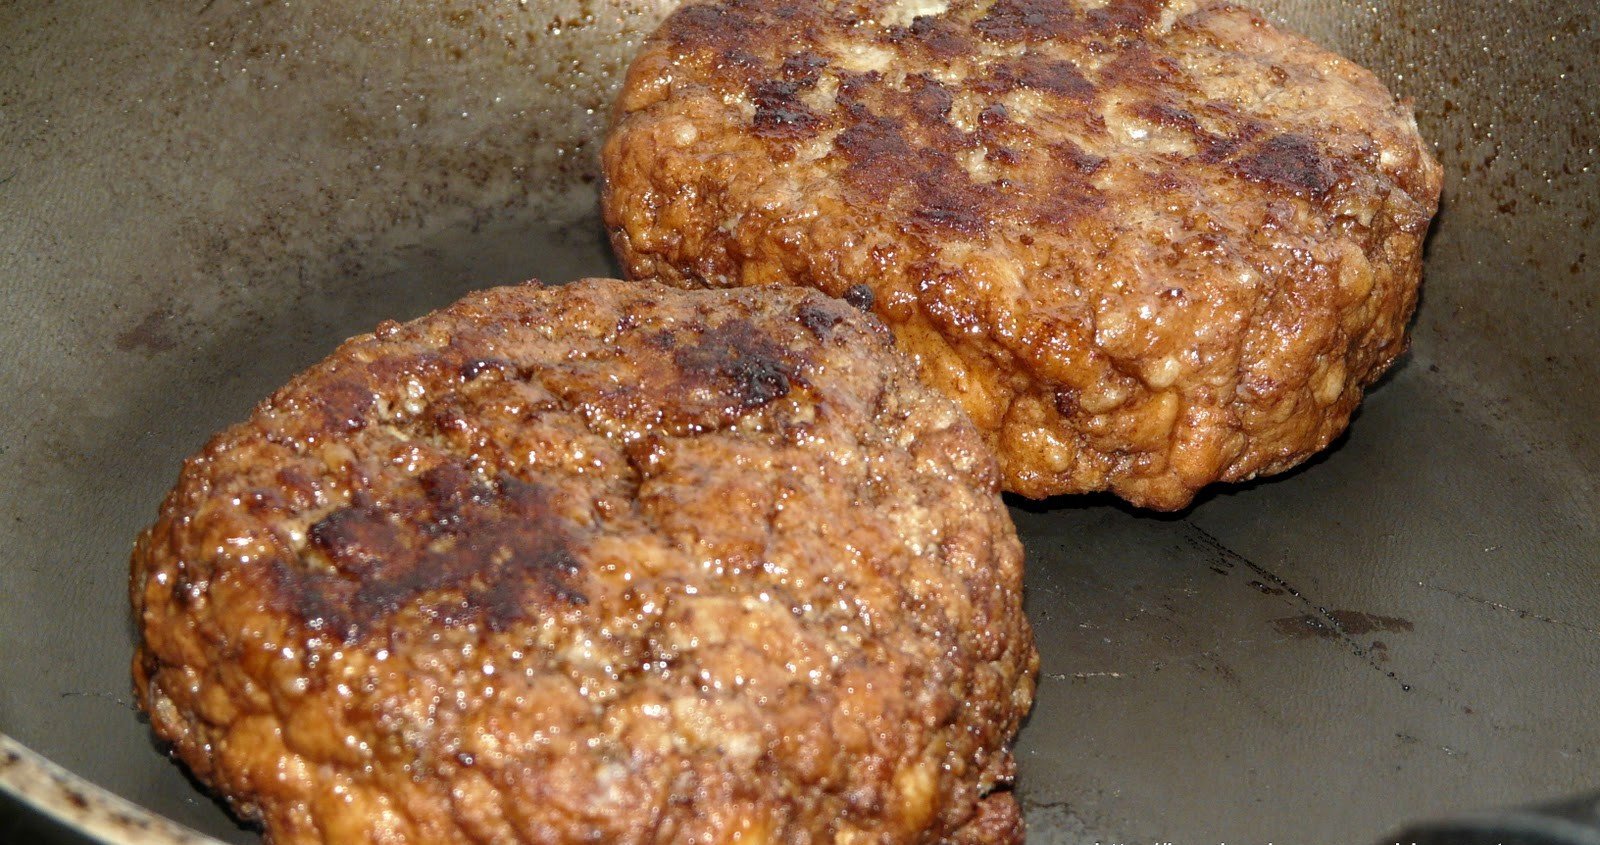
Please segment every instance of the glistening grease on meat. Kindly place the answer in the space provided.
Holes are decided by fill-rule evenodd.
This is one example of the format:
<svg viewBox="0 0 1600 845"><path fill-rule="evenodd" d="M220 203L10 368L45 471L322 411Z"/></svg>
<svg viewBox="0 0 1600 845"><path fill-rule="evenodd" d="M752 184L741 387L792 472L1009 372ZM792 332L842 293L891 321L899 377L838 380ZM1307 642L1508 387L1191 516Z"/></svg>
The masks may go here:
<svg viewBox="0 0 1600 845"><path fill-rule="evenodd" d="M346 342L192 457L133 555L131 589L141 639L133 668L139 701L176 757L273 843L1010 842L1022 836L1009 744L1031 703L1037 658L1021 604L1021 547L998 493L998 466L957 405L921 384L881 323L850 304L801 288L689 292L658 285L592 279L556 289L532 285L481 292L433 315Z"/></svg>
<svg viewBox="0 0 1600 845"><path fill-rule="evenodd" d="M1345 428L1365 389L1402 352L1418 290L1422 241L1438 202L1442 174L1409 113L1372 74L1241 7L1219 0L821 0L696 0L669 17L631 66L604 152L606 223L626 273L686 286L805 284L838 295L864 285L925 379L961 402L999 453L1005 488L1031 497L1104 490L1151 509L1181 509L1206 485L1283 472L1326 446Z"/></svg>

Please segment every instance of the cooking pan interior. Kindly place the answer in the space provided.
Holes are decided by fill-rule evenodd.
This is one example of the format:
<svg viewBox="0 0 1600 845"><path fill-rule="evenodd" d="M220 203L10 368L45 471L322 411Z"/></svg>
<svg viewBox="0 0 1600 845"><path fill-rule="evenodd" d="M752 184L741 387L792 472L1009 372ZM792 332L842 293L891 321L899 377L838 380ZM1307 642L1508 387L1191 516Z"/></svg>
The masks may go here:
<svg viewBox="0 0 1600 845"><path fill-rule="evenodd" d="M1029 555L1028 602L1044 661L1037 707L1019 742L1020 789L1034 842L1368 841L1416 817L1538 800L1598 786L1600 662L1600 528L1596 528L1600 347L1597 215L1596 12L1580 3L1277 0L1269 13L1362 62L1414 101L1447 169L1446 201L1432 235L1414 346L1332 451L1287 476L1215 492L1181 515L1142 514L1097 497L1011 503ZM615 273L595 214L596 149L610 94L633 48L666 6L631 2L289 4L214 0L137 4L68 0L0 7L0 398L0 730L95 784L223 841L255 841L160 755L130 703L126 555L186 456L289 376L381 319L414 317L483 285ZM19 790L35 767L3 758L0 785Z"/></svg>

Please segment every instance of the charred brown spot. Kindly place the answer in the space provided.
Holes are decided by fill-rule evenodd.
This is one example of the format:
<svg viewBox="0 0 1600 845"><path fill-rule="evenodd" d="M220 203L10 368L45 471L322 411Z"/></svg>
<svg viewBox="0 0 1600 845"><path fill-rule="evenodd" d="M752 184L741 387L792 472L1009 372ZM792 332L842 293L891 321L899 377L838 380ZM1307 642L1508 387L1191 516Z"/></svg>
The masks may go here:
<svg viewBox="0 0 1600 845"><path fill-rule="evenodd" d="M1049 154L1053 160L1066 165L1075 171L1086 176L1092 175L1102 169L1107 163L1107 158L1088 153L1070 140L1064 140L1049 145Z"/></svg>
<svg viewBox="0 0 1600 845"><path fill-rule="evenodd" d="M862 98L882 80L882 74L876 71L860 72L847 71L840 74L838 90L836 94L836 102L848 110L862 105Z"/></svg>
<svg viewBox="0 0 1600 845"><path fill-rule="evenodd" d="M826 58L810 51L803 51L786 57L780 66L780 74L786 80L806 88L814 86L820 78L820 71L830 64Z"/></svg>
<svg viewBox="0 0 1600 845"><path fill-rule="evenodd" d="M431 518L425 525L425 533L435 536L446 536L460 528L468 505L483 505L491 502L494 491L492 487L481 483L461 464L449 463L435 468L420 476L420 484L431 510Z"/></svg>
<svg viewBox="0 0 1600 845"><path fill-rule="evenodd" d="M979 234L989 227L993 217L1005 201L1005 193L998 184L974 183L958 168L945 168L948 178L920 178L915 181L916 202L911 214L912 222L926 227L968 234Z"/></svg>
<svg viewBox="0 0 1600 845"><path fill-rule="evenodd" d="M976 127L970 135L985 149L985 160L1008 165L1020 164L1026 157L1022 151L1035 143L1029 130L1012 121L1005 106L1000 103L991 103L980 110L976 117Z"/></svg>
<svg viewBox="0 0 1600 845"><path fill-rule="evenodd" d="M842 315L820 303L808 302L800 307L796 315L799 322L811 333L819 339L827 339L831 334L833 328L843 321Z"/></svg>
<svg viewBox="0 0 1600 845"><path fill-rule="evenodd" d="M755 135L771 138L799 138L815 133L822 119L802 103L798 95L803 86L802 83L784 80L768 80L751 86L750 96L756 107L752 125Z"/></svg>
<svg viewBox="0 0 1600 845"><path fill-rule="evenodd" d="M963 132L945 119L954 103L951 94L940 83L922 74L908 77L904 92L879 85L875 74L846 79L838 95L848 125L834 139L835 149L845 161L844 178L850 189L866 201L903 203L910 223L920 228L972 235L985 231L1006 202L1003 190L993 184L975 182L953 153L976 145L978 138ZM878 111L868 104L868 96L875 97Z"/></svg>
<svg viewBox="0 0 1600 845"><path fill-rule="evenodd" d="M963 134L944 119L949 109L948 92L935 81L921 76L909 76L905 92L893 92L868 75L840 94L848 116L848 126L835 140L835 147L846 161L845 184L870 202L891 202L901 207L912 227L956 235L983 236L1002 217L1015 216L1029 224L1056 227L1075 223L1104 206L1102 193L1087 179L1106 165L1106 159L1088 154L1067 140L1046 148L1053 163L1059 167L1058 178L1046 184L1034 180L977 182L954 154L982 143L986 160L1009 166L1022 164L1024 156L1014 144L1024 142L1027 133L1011 121L1004 104L991 103L978 113L976 131ZM865 102L874 93L889 114L875 113ZM1056 72L1045 62L1046 73Z"/></svg>
<svg viewBox="0 0 1600 845"><path fill-rule="evenodd" d="M718 3L691 5L679 10L663 23L661 33L663 37L682 47L708 47L725 52L730 51L750 42L763 28L758 11L744 4Z"/></svg>
<svg viewBox="0 0 1600 845"><path fill-rule="evenodd" d="M998 63L991 68L989 77L973 86L983 94L1001 94L1020 88L1032 89L1083 102L1092 102L1097 95L1096 86L1082 74L1076 64L1062 60L1047 60L1031 54L1021 58Z"/></svg>
<svg viewBox="0 0 1600 845"><path fill-rule="evenodd" d="M1207 164L1214 164L1224 161L1235 154L1246 143L1246 135L1230 135L1208 134L1200 139L1201 148L1200 159Z"/></svg>
<svg viewBox="0 0 1600 845"><path fill-rule="evenodd" d="M1093 99L1096 93L1095 87L1081 72L1076 65L1069 61L1029 62L1023 69L1021 81L1027 87L1079 100L1086 101Z"/></svg>
<svg viewBox="0 0 1600 845"><path fill-rule="evenodd" d="M746 71L752 71L762 66L762 59L754 53L742 46L732 46L724 49L721 57L725 66L737 67Z"/></svg>
<svg viewBox="0 0 1600 845"><path fill-rule="evenodd" d="M1104 87L1123 86L1134 91L1141 91L1153 96L1153 92L1165 92L1178 91L1193 93L1194 87L1181 66L1170 56L1165 54L1146 43L1139 42L1117 52L1115 56L1098 70L1100 85Z"/></svg>
<svg viewBox="0 0 1600 845"><path fill-rule="evenodd" d="M327 384L310 399L322 416L323 425L334 430L353 431L364 427L367 423L369 414L376 401L374 393L367 387L354 381L335 381Z"/></svg>
<svg viewBox="0 0 1600 845"><path fill-rule="evenodd" d="M1111 38L1144 30L1157 21L1164 4L1163 0L1112 0L1104 6L1080 14L1074 5L1054 0L999 0L973 25L984 37L1003 42L1037 42L1055 39Z"/></svg>
<svg viewBox="0 0 1600 845"><path fill-rule="evenodd" d="M1053 396L1055 407L1058 413L1064 417L1074 417L1080 409L1079 391L1074 388L1062 387L1055 390Z"/></svg>
<svg viewBox="0 0 1600 845"><path fill-rule="evenodd" d="M1106 36L1137 32L1148 28L1159 19L1166 0L1113 0L1104 6L1089 10L1085 18L1091 32Z"/></svg>
<svg viewBox="0 0 1600 845"><path fill-rule="evenodd" d="M1208 163L1220 162L1236 152L1245 139L1251 136L1253 130L1247 127L1230 136L1215 133L1205 128L1198 116L1186 109L1165 102L1147 101L1133 106L1132 111L1136 116L1161 126L1172 128L1184 132L1196 142L1201 160Z"/></svg>
<svg viewBox="0 0 1600 845"><path fill-rule="evenodd" d="M986 38L1002 42L1025 41L1040 41L1077 35L1084 30L1083 21L1075 12L1072 6L1059 0L998 0L973 27Z"/></svg>
<svg viewBox="0 0 1600 845"><path fill-rule="evenodd" d="M945 121L953 106L954 100L953 96L941 83L924 74L916 74L906 78L907 92L910 96L911 111L920 121L931 124Z"/></svg>
<svg viewBox="0 0 1600 845"><path fill-rule="evenodd" d="M863 283L850 286L843 292L843 298L845 302L862 311L871 311L875 301L875 296L871 287Z"/></svg>
<svg viewBox="0 0 1600 845"><path fill-rule="evenodd" d="M737 69L737 75L746 78L759 70L763 63L757 55L763 45L771 41L771 33L780 28L819 29L827 25L826 15L819 4L790 4L776 8L768 4L731 0L727 2L686 5L663 21L659 36L683 51L711 51L725 68Z"/></svg>
<svg viewBox="0 0 1600 845"><path fill-rule="evenodd" d="M1209 134L1204 130L1196 116L1188 110L1162 102L1148 101L1137 104L1132 110L1135 115L1156 124L1179 129L1197 137Z"/></svg>
<svg viewBox="0 0 1600 845"><path fill-rule="evenodd" d="M321 486L320 480L300 466L290 465L278 470L275 474L275 479L289 506L299 510L304 510L314 505Z"/></svg>
<svg viewBox="0 0 1600 845"><path fill-rule="evenodd" d="M1301 195L1322 196L1332 187L1334 180L1329 167L1311 140L1299 134L1283 134L1268 139L1248 154L1236 160L1234 166L1241 176L1252 181L1278 186Z"/></svg>
<svg viewBox="0 0 1600 845"><path fill-rule="evenodd" d="M324 566L279 561L271 569L277 596L309 626L352 641L379 629L386 618L411 604L448 624L481 623L497 631L527 617L530 608L547 603L584 604L585 598L570 581L580 570L566 525L553 511L549 492L540 485L503 475L492 484L478 481L464 465L446 464L421 475L413 488L384 503L359 493L350 505L327 516L309 528L309 554L322 559Z"/></svg>
<svg viewBox="0 0 1600 845"><path fill-rule="evenodd" d="M339 571L361 577L399 557L401 550L397 544L397 538L386 513L374 503L358 495L356 502L350 507L337 511L311 526L308 535L311 545L322 551Z"/></svg>
<svg viewBox="0 0 1600 845"><path fill-rule="evenodd" d="M1022 215L1030 224L1058 228L1076 224L1104 207L1105 198L1090 178L1105 166L1107 159L1086 152L1068 139L1048 145L1047 151L1056 179L1048 183L1031 183L1020 209Z"/></svg>
<svg viewBox="0 0 1600 845"><path fill-rule="evenodd" d="M847 161L846 178L874 198L883 199L895 187L903 183L915 170L915 154L904 133L904 122L895 118L872 114L863 105L850 108L852 123L835 137L834 146Z"/></svg>
<svg viewBox="0 0 1600 845"><path fill-rule="evenodd" d="M936 58L950 58L968 53L971 49L970 39L958 24L946 17L925 15L916 17L909 26L890 28L885 34L885 40L898 45L907 45L919 49Z"/></svg>
<svg viewBox="0 0 1600 845"><path fill-rule="evenodd" d="M730 320L703 333L694 345L680 348L674 355L675 363L693 380L705 382L732 398L740 409L748 410L760 407L787 395L798 376L795 368L787 359L786 353L746 320Z"/></svg>

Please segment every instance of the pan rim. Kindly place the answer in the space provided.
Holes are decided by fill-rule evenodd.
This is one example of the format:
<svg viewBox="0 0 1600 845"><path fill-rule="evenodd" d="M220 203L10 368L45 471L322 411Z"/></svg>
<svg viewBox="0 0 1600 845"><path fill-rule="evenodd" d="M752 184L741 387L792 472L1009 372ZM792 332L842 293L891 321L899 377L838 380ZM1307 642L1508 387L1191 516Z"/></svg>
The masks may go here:
<svg viewBox="0 0 1600 845"><path fill-rule="evenodd" d="M224 845L220 841L171 820L124 798L58 765L5 734L0 732L0 789L26 807L40 813L76 833L108 845Z"/></svg>

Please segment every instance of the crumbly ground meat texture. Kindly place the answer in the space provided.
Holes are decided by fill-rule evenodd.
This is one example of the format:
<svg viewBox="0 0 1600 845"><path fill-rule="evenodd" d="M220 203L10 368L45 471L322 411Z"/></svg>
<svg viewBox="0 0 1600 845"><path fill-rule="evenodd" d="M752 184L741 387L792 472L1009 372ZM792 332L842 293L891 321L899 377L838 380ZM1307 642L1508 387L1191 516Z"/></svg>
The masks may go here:
<svg viewBox="0 0 1600 845"><path fill-rule="evenodd" d="M960 400L999 451L1005 488L1032 497L1105 490L1150 509L1181 509L1203 485L1281 472L1320 450L1345 428L1364 391L1402 351L1417 298L1422 241L1438 202L1442 172L1416 130L1413 115L1372 74L1239 6L1213 0L720 0L688 4L669 17L631 66L604 152L604 217L626 274L691 286L804 284L838 295L863 284L928 381Z"/></svg>
<svg viewBox="0 0 1600 845"><path fill-rule="evenodd" d="M1037 657L1021 606L1021 548L998 492L998 469L982 438L956 404L923 385L877 319L809 289L686 291L655 285L589 279L559 289L529 285L481 292L430 316L350 340L193 456L132 556L131 592L141 639L133 667L138 699L173 754L275 843L607 842L848 843L1011 841L1021 837L1009 743L1031 703Z"/></svg>

